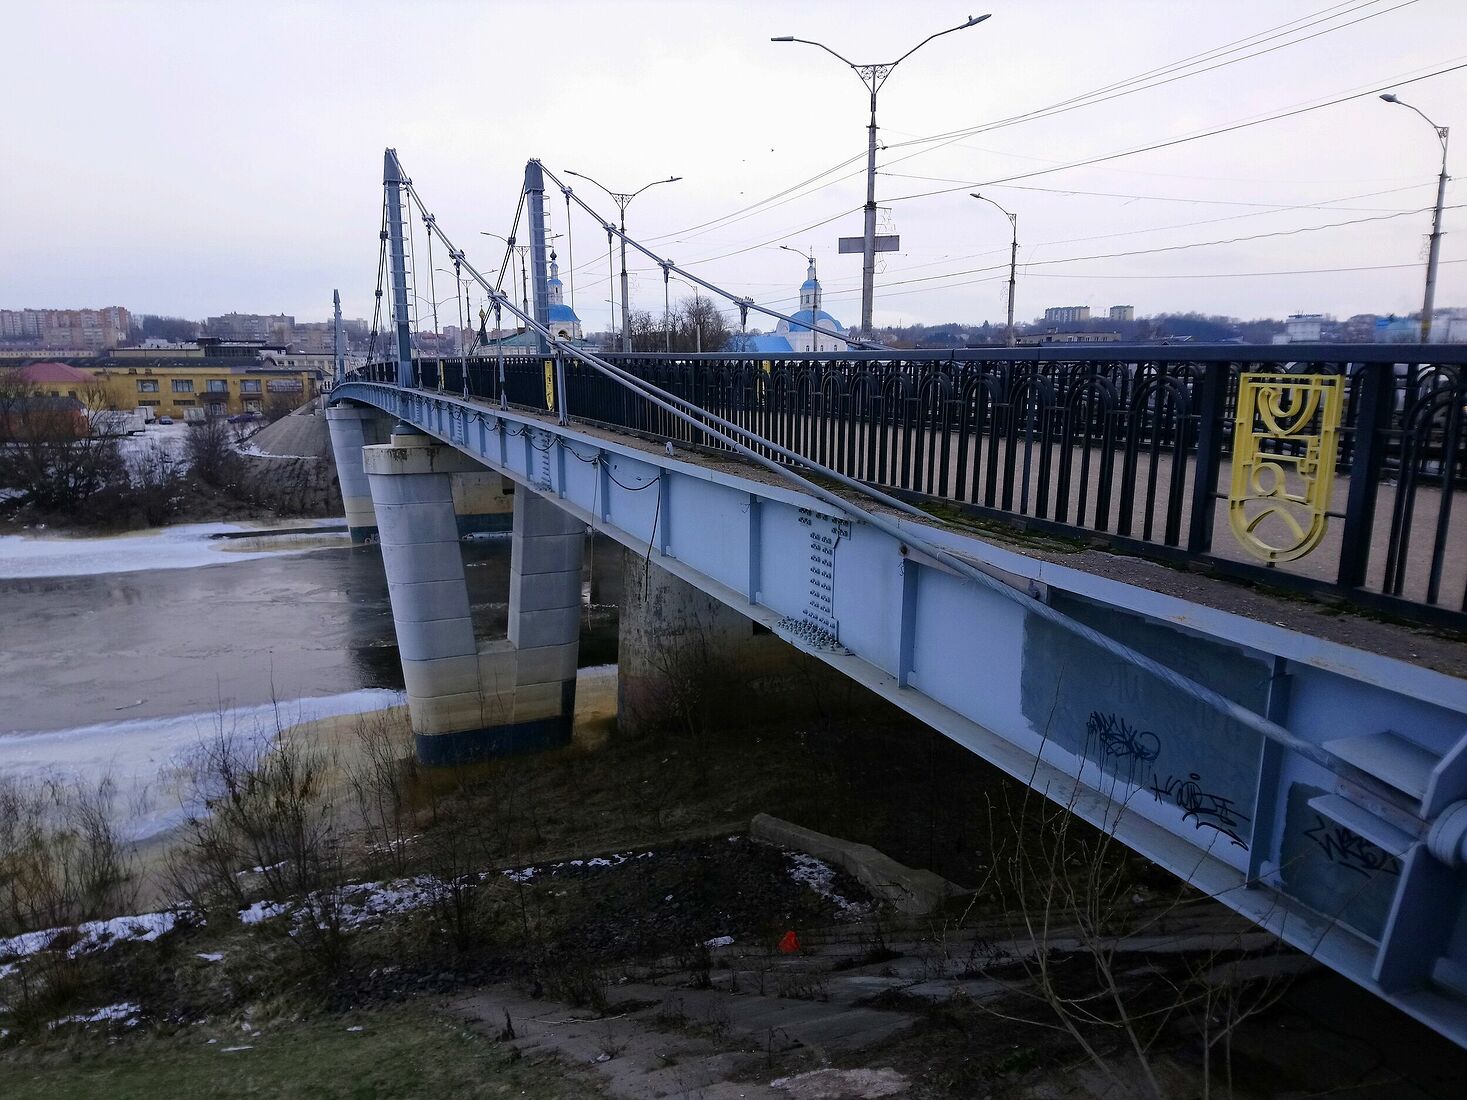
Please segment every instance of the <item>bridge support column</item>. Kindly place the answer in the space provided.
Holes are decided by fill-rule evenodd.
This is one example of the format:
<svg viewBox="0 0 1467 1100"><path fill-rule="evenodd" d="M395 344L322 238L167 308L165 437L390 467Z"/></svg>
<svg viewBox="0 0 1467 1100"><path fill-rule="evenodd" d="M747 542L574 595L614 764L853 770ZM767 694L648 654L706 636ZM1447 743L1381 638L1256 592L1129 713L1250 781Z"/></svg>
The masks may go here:
<svg viewBox="0 0 1467 1100"><path fill-rule="evenodd" d="M522 735L545 745L569 743L574 712L581 615L582 568L586 542L586 525L538 494L523 489L515 494L507 639L515 657L514 720L517 726L529 724Z"/></svg>
<svg viewBox="0 0 1467 1100"><path fill-rule="evenodd" d="M334 459L350 537L354 544L377 542L378 526L367 476L364 469L362 447L383 442L382 415L377 410L354 405L339 405L326 408L326 415Z"/></svg>
<svg viewBox="0 0 1467 1100"><path fill-rule="evenodd" d="M513 538L508 639L479 644L475 638L454 502L463 498L465 482L482 489L483 468L451 447L434 444L425 436L406 430L393 434L387 445L370 446L361 451L375 509L418 760L429 765L453 764L567 744L571 740L578 650L581 568L586 527L543 498L524 490L513 495ZM493 491L503 496L494 475Z"/></svg>
<svg viewBox="0 0 1467 1100"><path fill-rule="evenodd" d="M451 475L454 508L457 519L457 528L460 536L488 532L505 532L512 529L514 497L512 483L497 473L480 470Z"/></svg>
<svg viewBox="0 0 1467 1100"><path fill-rule="evenodd" d="M619 624L618 729L629 732L696 723L704 727L729 726L762 718L810 718L858 710L869 715L887 706L879 698L817 660L801 652L749 618L650 561L643 554L626 552Z"/></svg>

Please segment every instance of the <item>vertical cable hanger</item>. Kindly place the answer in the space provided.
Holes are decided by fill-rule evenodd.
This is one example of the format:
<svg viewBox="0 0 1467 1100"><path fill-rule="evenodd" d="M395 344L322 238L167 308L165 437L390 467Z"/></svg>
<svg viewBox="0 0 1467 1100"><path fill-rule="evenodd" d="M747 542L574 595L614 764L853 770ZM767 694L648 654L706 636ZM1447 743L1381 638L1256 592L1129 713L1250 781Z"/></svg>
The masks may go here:
<svg viewBox="0 0 1467 1100"><path fill-rule="evenodd" d="M573 312L575 308L575 289L574 276L575 270L573 252L573 238L571 208L571 198L569 188L562 188L566 205L567 219L566 226L567 248L568 255L567 260L570 302L570 306Z"/></svg>

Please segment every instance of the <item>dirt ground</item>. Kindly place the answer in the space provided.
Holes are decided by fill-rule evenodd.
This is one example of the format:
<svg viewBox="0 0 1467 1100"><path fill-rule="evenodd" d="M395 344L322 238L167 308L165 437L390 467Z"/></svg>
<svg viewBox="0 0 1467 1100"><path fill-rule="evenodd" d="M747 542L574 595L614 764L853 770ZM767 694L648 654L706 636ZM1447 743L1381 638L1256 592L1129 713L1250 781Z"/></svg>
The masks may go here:
<svg viewBox="0 0 1467 1100"><path fill-rule="evenodd" d="M1039 944L1006 902L995 868L1013 859L1013 831L994 810L1013 806L1016 787L943 737L877 707L858 717L631 737L614 730L615 669L583 669L578 692L577 735L573 746L407 779L413 818L397 844L364 849L351 881L405 888L455 869L471 887L398 908L355 926L340 963L324 969L289 918L188 922L154 942L119 945L59 966L55 1016L122 1001L139 1008L135 1025L29 1026L0 1043L0 1081L23 1082L32 1096L46 1079L65 1084L59 1095L142 1095L104 1082L141 1082L151 1060L177 1059L190 1074L221 1063L214 1052L233 1029L258 1065L246 1079L211 1078L209 1094L255 1096L290 1065L339 1065L312 1095L416 1095L413 1074L378 1080L349 1068L342 1044L357 1025L374 1029L408 1066L445 1057L448 1030L481 1067L478 1093L452 1075L440 1078L451 1094L772 1099L1146 1096L1154 1085L1136 1068L1125 1027L1097 1000L1097 969L1083 948L1082 913L1052 913L1055 935ZM1467 1055L1130 856L1109 863L1121 885L1103 935L1126 1004L1157 1026L1144 1028L1156 1096L1298 1097L1336 1093L1375 1100L1456 1096ZM758 811L861 843L980 891L925 917L898 917L837 870L811 874L800 855L748 840L748 821ZM345 762L364 745L361 723L339 718L297 732ZM1093 1006L1093 1020L1072 1034L1037 990L1041 971L1071 1005ZM446 1013L442 1033L420 1013ZM1225 1051L1217 1021L1233 1020ZM1056 873L1085 878L1081 862Z"/></svg>

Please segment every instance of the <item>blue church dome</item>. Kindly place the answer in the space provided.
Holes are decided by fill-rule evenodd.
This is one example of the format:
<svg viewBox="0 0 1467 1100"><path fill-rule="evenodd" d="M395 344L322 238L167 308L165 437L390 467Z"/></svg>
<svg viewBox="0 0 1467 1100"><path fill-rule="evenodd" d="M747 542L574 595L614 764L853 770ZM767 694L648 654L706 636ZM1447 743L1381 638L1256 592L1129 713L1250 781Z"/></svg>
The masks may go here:
<svg viewBox="0 0 1467 1100"><path fill-rule="evenodd" d="M547 281L548 301L547 321L552 325L570 327L570 335L576 338L580 336L579 328L580 324L579 318L573 309L563 301L563 286L558 273L558 262L556 254L552 251L550 255L550 273Z"/></svg>
<svg viewBox="0 0 1467 1100"><path fill-rule="evenodd" d="M792 323L789 331L809 331L812 324L822 329L845 332L844 326L830 314L823 309L814 311L807 309L802 309L791 315Z"/></svg>

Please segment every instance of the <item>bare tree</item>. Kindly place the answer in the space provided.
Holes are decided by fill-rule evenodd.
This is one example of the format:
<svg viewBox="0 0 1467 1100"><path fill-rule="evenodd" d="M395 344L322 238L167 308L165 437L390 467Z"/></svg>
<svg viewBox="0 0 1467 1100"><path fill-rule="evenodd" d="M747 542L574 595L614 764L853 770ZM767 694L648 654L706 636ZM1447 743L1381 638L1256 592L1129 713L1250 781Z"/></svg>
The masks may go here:
<svg viewBox="0 0 1467 1100"><path fill-rule="evenodd" d="M639 352L710 352L723 350L729 342L729 329L713 299L700 296L682 299L673 307L670 317L661 312L631 311L630 318L633 350Z"/></svg>
<svg viewBox="0 0 1467 1100"><path fill-rule="evenodd" d="M65 396L47 394L12 370L0 377L0 485L21 490L31 502L45 511L74 512L97 492L126 478L116 441L105 436L100 427L108 408L105 391L99 386L88 386Z"/></svg>
<svg viewBox="0 0 1467 1100"><path fill-rule="evenodd" d="M199 480L212 487L222 489L233 488L240 478L241 462L227 419L222 412L211 410L202 421L192 422L187 436L186 451L192 471Z"/></svg>

